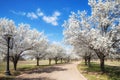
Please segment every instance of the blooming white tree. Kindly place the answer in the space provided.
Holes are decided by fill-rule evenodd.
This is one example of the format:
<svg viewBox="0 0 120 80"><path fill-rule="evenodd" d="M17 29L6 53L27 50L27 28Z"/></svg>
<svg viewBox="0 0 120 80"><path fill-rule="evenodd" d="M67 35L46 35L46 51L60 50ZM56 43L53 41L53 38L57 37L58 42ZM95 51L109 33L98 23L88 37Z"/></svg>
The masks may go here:
<svg viewBox="0 0 120 80"><path fill-rule="evenodd" d="M15 33L16 27L13 21L11 20L9 20L5 18L0 18L0 45L1 43L0 48L1 53L5 53L6 48L7 49L6 45L7 47L7 40L6 42L7 38L4 36L9 33L11 35L13 35Z"/></svg>
<svg viewBox="0 0 120 80"><path fill-rule="evenodd" d="M10 39L10 42L11 42L11 40L13 41L14 34L16 33L16 27L14 23L12 20L9 20L4 18L0 18L0 44L2 45L0 46L0 50L2 54L4 54L6 56L6 52L7 52L7 46L8 46L8 48L10 48L10 46L8 46L7 42L8 42L8 38L5 35L9 34L9 35L12 35L12 38ZM10 57L8 56L8 57ZM11 44L10 44L11 45Z"/></svg>
<svg viewBox="0 0 120 80"><path fill-rule="evenodd" d="M75 49L78 54L81 58L85 60L85 65L88 65L88 67L91 67L91 63L90 65L91 59L98 58L95 56L97 56L94 51L94 50L89 49L91 48L86 47L82 47L78 49Z"/></svg>
<svg viewBox="0 0 120 80"><path fill-rule="evenodd" d="M114 33L113 30L116 28L114 27L118 27L118 24L116 23L119 23L120 15L120 3L116 0L98 0L98 1L96 0L92 1L94 0L89 0L89 5L91 6L92 12L92 21L94 21L95 27L95 28L99 29L99 35L97 35L96 41L94 41L95 44L94 49L100 59L100 63L101 69L104 73L104 59L110 52L111 47L113 47L113 42L114 44L113 38L114 37L110 35ZM99 43L101 44L98 44Z"/></svg>
<svg viewBox="0 0 120 80"><path fill-rule="evenodd" d="M33 40L30 44L30 40L29 40L31 36L29 36L30 30L29 29L29 25L25 24L19 24L17 30L16 28L15 34L12 35L14 35L13 38L13 48L12 48L10 56L12 61L14 65L14 69L16 70L17 64L19 59L22 55L24 52L24 51L31 50L33 46L34 42L33 44Z"/></svg>
<svg viewBox="0 0 120 80"><path fill-rule="evenodd" d="M65 55L65 50L61 45L56 43L51 43L53 44L50 44L47 50L47 53L46 58L50 59L49 60L49 64L51 64L51 60L54 59L56 64L57 64L57 63L60 58L62 63L62 60Z"/></svg>
<svg viewBox="0 0 120 80"><path fill-rule="evenodd" d="M34 57L35 57L35 58L37 61L37 66L39 66L39 60L45 58L45 57L47 53L47 50L46 52L48 45L48 40L42 31L41 33L35 30L32 30L33 35L32 35L34 38L35 39L34 42L35 43L33 49L32 54L29 54Z"/></svg>
<svg viewBox="0 0 120 80"><path fill-rule="evenodd" d="M42 52L44 50L46 44L44 42L46 42L45 37L44 39L43 33L40 33L35 30L30 30L30 26L27 24L19 24L17 27L12 20L4 19L6 18L1 18L0 21L0 42L2 46L0 47L0 51L5 54L6 54L7 47L5 46L7 45L6 38L5 39L4 34L6 34L7 33L12 35L12 40L11 38L10 44L10 46L12 42L13 43L12 47L13 46L11 50L10 48L10 53L11 61L12 61L14 65L14 69L16 70L18 61L19 61L19 59L25 52L31 50L29 51L33 50L37 52L38 48L37 50L38 47ZM41 47L43 43L45 44L44 46L43 44L44 48L42 47Z"/></svg>
<svg viewBox="0 0 120 80"><path fill-rule="evenodd" d="M50 43L46 51L47 53L45 57L46 58L49 60L49 65L51 65L52 58L53 60L55 56L54 55L54 49L52 45Z"/></svg>
<svg viewBox="0 0 120 80"><path fill-rule="evenodd" d="M72 12L71 16L69 18L67 22L66 20L63 26L65 27L64 34L66 42L72 45L76 48L78 47L78 48L82 47L82 46L90 49L95 51L95 52L100 60L100 66L102 71L104 72L104 59L108 54L109 56L110 50L116 50L114 49L113 48L113 43L116 44L114 39L113 41L113 39L115 35L112 35L119 29L115 27L118 27L120 16L120 11L119 9L120 5L119 5L120 3L114 0L89 0L89 5L91 6L91 10L92 10L91 16L87 16L87 14L84 10L83 12L78 11L78 13L76 13ZM116 39L119 41L119 38Z"/></svg>

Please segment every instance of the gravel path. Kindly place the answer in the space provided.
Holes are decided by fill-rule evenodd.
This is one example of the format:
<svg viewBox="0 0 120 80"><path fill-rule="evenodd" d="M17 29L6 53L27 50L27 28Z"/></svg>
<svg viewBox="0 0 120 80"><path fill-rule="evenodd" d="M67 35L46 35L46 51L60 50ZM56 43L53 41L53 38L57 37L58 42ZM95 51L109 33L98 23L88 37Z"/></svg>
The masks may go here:
<svg viewBox="0 0 120 80"><path fill-rule="evenodd" d="M77 66L78 62L73 62L75 63L66 64L58 65L50 67L43 69L42 69L31 71L25 74L23 74L19 76L17 76L16 80L88 80L81 74L80 73L77 69Z"/></svg>

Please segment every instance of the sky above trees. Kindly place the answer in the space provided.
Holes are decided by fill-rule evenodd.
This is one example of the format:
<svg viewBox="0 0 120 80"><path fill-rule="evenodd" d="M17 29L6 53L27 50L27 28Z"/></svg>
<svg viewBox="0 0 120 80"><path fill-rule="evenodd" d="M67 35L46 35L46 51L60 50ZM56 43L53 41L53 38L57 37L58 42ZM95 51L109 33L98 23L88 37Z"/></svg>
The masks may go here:
<svg viewBox="0 0 120 80"><path fill-rule="evenodd" d="M17 26L20 23L26 23L30 25L32 29L34 28L38 30L39 31L44 31L48 38L51 42L61 42L63 39L63 29L62 25L64 22L64 20L68 19L69 16L68 16L71 12L72 11L77 12L79 10L81 11L86 10L88 13L89 16L90 12L90 6L88 4L88 0L0 0L0 8L1 12L0 13L0 17L4 18L3 17L11 19L16 22L15 23Z"/></svg>

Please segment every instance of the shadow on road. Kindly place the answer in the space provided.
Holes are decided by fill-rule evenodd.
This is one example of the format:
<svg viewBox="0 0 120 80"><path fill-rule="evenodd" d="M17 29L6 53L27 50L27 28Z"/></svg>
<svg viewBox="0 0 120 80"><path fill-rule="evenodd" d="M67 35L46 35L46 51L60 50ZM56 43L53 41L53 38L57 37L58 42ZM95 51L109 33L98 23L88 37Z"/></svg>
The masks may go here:
<svg viewBox="0 0 120 80"><path fill-rule="evenodd" d="M52 79L44 77L39 77L41 78L17 78L13 80L54 80L56 79Z"/></svg>
<svg viewBox="0 0 120 80"><path fill-rule="evenodd" d="M56 71L64 71L68 69L57 66L49 66L51 67L41 68L36 68L36 69L25 72L24 74L28 74L27 75L31 74L31 75L35 73L35 74L38 73L36 74L46 73L50 73ZM41 77L38 75L35 77L34 75L30 77L28 76L29 77L25 76L26 77L22 76L19 76L14 79L11 80L55 80L57 79L52 79L48 77Z"/></svg>
<svg viewBox="0 0 120 80"><path fill-rule="evenodd" d="M27 74L38 73L50 73L56 71L63 71L68 70L63 68L57 67L47 67L49 68L38 69L27 72Z"/></svg>

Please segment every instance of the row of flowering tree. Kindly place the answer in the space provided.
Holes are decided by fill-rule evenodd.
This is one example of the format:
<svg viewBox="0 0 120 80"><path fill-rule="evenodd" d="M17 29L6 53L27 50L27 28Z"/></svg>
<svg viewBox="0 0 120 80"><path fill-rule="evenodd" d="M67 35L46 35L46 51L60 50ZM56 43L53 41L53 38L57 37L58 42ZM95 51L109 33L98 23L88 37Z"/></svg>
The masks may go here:
<svg viewBox="0 0 120 80"><path fill-rule="evenodd" d="M79 53L79 55L84 57L85 61L86 61L87 58L89 63L90 61L91 55L97 55L97 56L100 60L100 65L101 71L105 71L104 65L104 61L106 57L110 56L111 54L115 56L116 55L120 57L120 44L119 46L120 38L120 4L119 0L89 0L89 4L91 8L91 13L89 16L86 11L78 11L77 13L73 12L71 14L69 17L69 19L64 22L63 27L65 28L64 31L64 37L66 42L74 47L75 52Z"/></svg>
<svg viewBox="0 0 120 80"><path fill-rule="evenodd" d="M47 50L47 54L48 53L46 57L49 59L49 63L51 66L51 60L54 59L55 60L55 64L57 64L57 63L60 58L62 63L62 60L65 56L65 49L59 44L53 43L55 44L51 44Z"/></svg>
<svg viewBox="0 0 120 80"><path fill-rule="evenodd" d="M40 32L34 29L32 29L31 30L30 25L26 24L23 24L23 23L16 26L14 22L14 21L4 18L0 18L0 56L5 57L7 52L7 45L8 45L5 39L4 35L7 33L8 33L13 36L12 37L10 41L10 45L9 43L10 47L12 43L12 48L10 48L10 56L9 56L11 61L12 61L14 66L14 70L17 70L17 64L21 57L24 56L32 56L35 60L36 58L37 64L38 67L39 65L39 60L42 59L49 59L49 64L51 64L51 60L55 60L56 65L59 59L60 61L61 59L61 63L63 59L68 58L68 56L71 54L66 54L66 50L62 45L55 43L50 43L46 36L45 36L44 32Z"/></svg>

